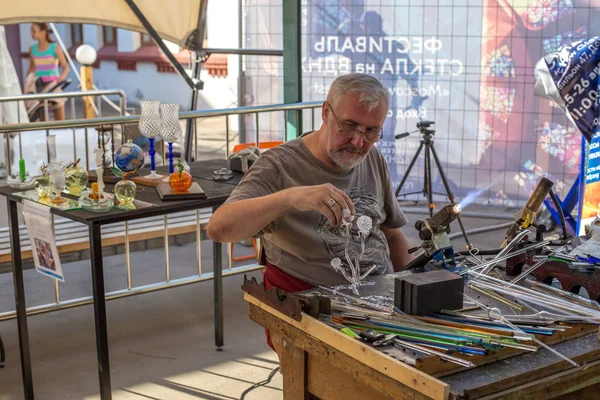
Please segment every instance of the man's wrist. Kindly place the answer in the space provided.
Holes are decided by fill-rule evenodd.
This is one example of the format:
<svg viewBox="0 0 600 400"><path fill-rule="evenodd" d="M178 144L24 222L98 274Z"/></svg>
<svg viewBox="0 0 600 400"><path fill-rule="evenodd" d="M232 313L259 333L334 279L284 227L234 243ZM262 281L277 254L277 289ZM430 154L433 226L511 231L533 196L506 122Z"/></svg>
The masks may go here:
<svg viewBox="0 0 600 400"><path fill-rule="evenodd" d="M293 208L291 192L293 188L289 188L280 191L275 194L276 198L275 199L277 203L277 205L281 207L281 211L284 212L291 208Z"/></svg>

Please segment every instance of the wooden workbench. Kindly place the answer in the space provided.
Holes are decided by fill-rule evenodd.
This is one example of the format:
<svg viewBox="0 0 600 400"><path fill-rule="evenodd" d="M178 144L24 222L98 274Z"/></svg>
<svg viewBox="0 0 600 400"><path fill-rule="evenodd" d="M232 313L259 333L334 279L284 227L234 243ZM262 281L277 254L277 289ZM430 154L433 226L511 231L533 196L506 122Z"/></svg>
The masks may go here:
<svg viewBox="0 0 600 400"><path fill-rule="evenodd" d="M334 400L449 399L548 399L552 398L593 399L600 398L600 346L597 330L591 333L589 328L576 327L570 330L570 338L552 346L583 366L578 369L545 350L524 354L507 353L484 366L456 372L456 368L442 368L447 362L440 360L439 373L430 374L401 362L346 335L310 316L302 313L300 322L286 315L245 292L245 299L249 304L249 317L257 323L270 330L274 344L280 356L285 400L308 399Z"/></svg>

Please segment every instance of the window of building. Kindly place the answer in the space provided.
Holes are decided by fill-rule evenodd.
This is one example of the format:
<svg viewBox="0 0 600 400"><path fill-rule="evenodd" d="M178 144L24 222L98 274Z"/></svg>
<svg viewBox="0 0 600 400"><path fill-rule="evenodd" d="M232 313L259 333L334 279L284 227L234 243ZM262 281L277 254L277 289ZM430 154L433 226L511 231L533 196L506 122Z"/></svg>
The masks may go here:
<svg viewBox="0 0 600 400"><path fill-rule="evenodd" d="M82 44L83 44L83 28L82 24L71 24L71 38L72 46L78 46Z"/></svg>
<svg viewBox="0 0 600 400"><path fill-rule="evenodd" d="M117 44L117 29L112 27L103 27L103 40L104 46L116 46Z"/></svg>
<svg viewBox="0 0 600 400"><path fill-rule="evenodd" d="M151 46L156 45L149 34L142 34L141 39L141 46Z"/></svg>

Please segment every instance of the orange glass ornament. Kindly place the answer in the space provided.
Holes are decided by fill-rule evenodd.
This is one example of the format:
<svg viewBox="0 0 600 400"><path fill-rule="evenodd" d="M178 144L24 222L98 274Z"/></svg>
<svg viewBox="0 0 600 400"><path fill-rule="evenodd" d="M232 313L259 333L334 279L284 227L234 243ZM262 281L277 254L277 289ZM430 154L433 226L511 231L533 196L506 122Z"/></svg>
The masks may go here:
<svg viewBox="0 0 600 400"><path fill-rule="evenodd" d="M191 186L193 182L192 177L187 171L184 171L184 166L179 158L176 167L176 171L170 175L169 180L169 184L172 189L176 192L186 192Z"/></svg>

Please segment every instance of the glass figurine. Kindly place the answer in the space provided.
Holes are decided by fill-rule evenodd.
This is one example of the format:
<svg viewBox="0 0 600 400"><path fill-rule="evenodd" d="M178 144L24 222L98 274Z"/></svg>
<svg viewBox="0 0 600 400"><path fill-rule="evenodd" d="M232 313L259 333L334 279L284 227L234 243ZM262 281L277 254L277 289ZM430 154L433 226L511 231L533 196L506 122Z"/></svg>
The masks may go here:
<svg viewBox="0 0 600 400"><path fill-rule="evenodd" d="M367 216L360 216L355 220L355 216L351 216L350 210L346 209L343 212L342 233L346 238L345 255L345 259L348 265L349 271L345 267L341 259L337 257L331 260L331 265L335 271L340 272L350 284L350 288L357 296L359 295L358 288L363 280L378 266L374 265L368 267L365 272L361 273L360 262L365 250L365 242L372 228L372 219ZM358 230L358 237L361 243L361 252L352 260L349 251L350 240L352 240L351 228L354 221L356 221L356 225Z"/></svg>
<svg viewBox="0 0 600 400"><path fill-rule="evenodd" d="M30 174L26 170L25 160L22 157L19 161L19 170L18 174L8 176L6 181L10 187L20 190L27 190L33 188L35 185L35 178L29 175Z"/></svg>
<svg viewBox="0 0 600 400"><path fill-rule="evenodd" d="M82 191L79 200L79 204L86 210L96 212L103 212L108 211L112 208L113 204L113 200L111 195L104 193L100 186L98 182L93 182L91 185L91 189L86 189Z"/></svg>
<svg viewBox="0 0 600 400"><path fill-rule="evenodd" d="M72 195L79 196L81 192L86 186L88 182L88 173L86 169L78 165L81 159L77 159L72 165L66 168L64 175L65 175L67 191Z"/></svg>
<svg viewBox="0 0 600 400"><path fill-rule="evenodd" d="M184 166L181 159L179 159L176 167L178 171L176 171L170 175L169 182L170 187L176 192L186 192L191 186L193 182L192 177L187 171L184 171Z"/></svg>
<svg viewBox="0 0 600 400"><path fill-rule="evenodd" d="M35 184L35 189L40 199L48 199L51 193L50 188L50 180L48 168L45 164L41 168L42 175L37 178Z"/></svg>
<svg viewBox="0 0 600 400"><path fill-rule="evenodd" d="M133 201L134 201L137 189L136 185L133 181L127 180L127 177L136 172L129 172L123 175L123 180L119 181L115 186L114 192L116 197L119 202L119 208L131 209L135 208Z"/></svg>
<svg viewBox="0 0 600 400"><path fill-rule="evenodd" d="M49 167L49 178L51 198L52 203L59 204L67 200L61 196L66 187L66 182L65 175L63 170L64 166L62 163L52 163Z"/></svg>

